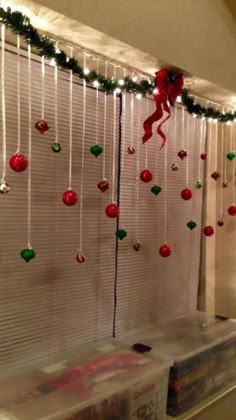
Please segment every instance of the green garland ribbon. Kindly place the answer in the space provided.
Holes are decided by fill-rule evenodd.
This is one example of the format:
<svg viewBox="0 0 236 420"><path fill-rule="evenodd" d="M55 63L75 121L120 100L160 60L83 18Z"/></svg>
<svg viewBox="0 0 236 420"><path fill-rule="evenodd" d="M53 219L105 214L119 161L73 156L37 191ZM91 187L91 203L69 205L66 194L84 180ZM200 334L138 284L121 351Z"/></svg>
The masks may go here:
<svg viewBox="0 0 236 420"><path fill-rule="evenodd" d="M38 51L41 56L44 56L48 59L54 59L56 64L61 68L65 70L71 70L82 79L89 83L97 81L100 88L109 94L113 93L119 87L120 93L125 92L139 94L143 96L152 95L157 81L154 78L152 81L143 79L138 83L128 76L123 79L122 85L119 83L119 79L113 78L107 78L93 70L86 74L84 73L84 69L76 59L68 57L64 51L57 48L56 43L51 40L45 35L40 35L38 31L31 24L29 18L18 11L13 11L9 8L5 9L0 6L0 21L14 33L19 35L32 45ZM223 113L211 107L207 108L203 107L198 103L196 103L194 98L187 89L183 89L182 94L182 102L188 112L194 116L200 118L205 118L217 120L220 122L232 122L236 117L236 111L233 113ZM176 77L176 73L168 71L169 80L171 81Z"/></svg>

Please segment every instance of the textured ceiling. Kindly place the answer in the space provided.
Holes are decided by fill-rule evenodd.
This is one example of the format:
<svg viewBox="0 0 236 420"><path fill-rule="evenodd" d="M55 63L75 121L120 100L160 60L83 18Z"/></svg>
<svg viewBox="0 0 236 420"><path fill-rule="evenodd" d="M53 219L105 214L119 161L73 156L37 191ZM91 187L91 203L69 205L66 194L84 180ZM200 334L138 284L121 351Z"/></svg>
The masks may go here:
<svg viewBox="0 0 236 420"><path fill-rule="evenodd" d="M130 72L136 69L136 74L147 75L154 75L155 71L164 67L174 68L168 64L124 43L119 41L78 22L64 16L29 0L25 0L23 7L21 1L15 0L11 2L1 2L4 4L9 4L14 9L18 9L29 16L33 25L49 34L54 39L58 40L65 45L70 45L79 46L92 52L94 51L102 57L109 57L109 61L118 63L128 69L131 64ZM205 80L196 77L196 76L185 73L183 69L176 69L184 72L185 78L185 86L190 89L193 94L228 107L236 108L236 93L223 89ZM9 42L15 43L14 36L9 36ZM236 14L236 2L234 9Z"/></svg>

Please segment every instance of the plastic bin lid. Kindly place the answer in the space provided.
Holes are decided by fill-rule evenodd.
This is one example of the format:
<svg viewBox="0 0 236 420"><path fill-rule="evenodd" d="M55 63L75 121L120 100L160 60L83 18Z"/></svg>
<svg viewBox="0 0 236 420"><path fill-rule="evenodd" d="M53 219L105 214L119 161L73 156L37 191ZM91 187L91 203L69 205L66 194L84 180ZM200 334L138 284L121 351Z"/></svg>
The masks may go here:
<svg viewBox="0 0 236 420"><path fill-rule="evenodd" d="M48 359L30 367L27 371L21 371L13 375L0 380L0 420L36 420L63 419L68 416L100 401L135 384L154 378L158 381L158 374L170 368L170 362L160 356L157 363L148 357L134 352L114 340L96 342L88 346L84 346L62 356Z"/></svg>
<svg viewBox="0 0 236 420"><path fill-rule="evenodd" d="M236 320L223 320L215 317L203 312L197 311L185 316L172 321L159 322L147 327L125 335L122 338L123 342L130 345L139 342L152 347L150 354L155 356L162 354L169 357L175 362L179 362L194 356L231 338L236 337Z"/></svg>

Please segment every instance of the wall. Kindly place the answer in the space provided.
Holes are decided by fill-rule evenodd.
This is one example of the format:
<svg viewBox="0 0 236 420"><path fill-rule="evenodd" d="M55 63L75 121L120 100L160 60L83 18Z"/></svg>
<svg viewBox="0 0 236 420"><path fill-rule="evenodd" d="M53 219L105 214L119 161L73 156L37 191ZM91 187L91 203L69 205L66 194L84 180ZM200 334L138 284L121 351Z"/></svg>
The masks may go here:
<svg viewBox="0 0 236 420"><path fill-rule="evenodd" d="M148 0L138 0L132 1L118 0L71 0L69 6L67 0L38 0L38 3L94 28L101 32L113 37L149 54L154 57L161 59L197 76L215 83L236 92L236 54L235 23L230 11L222 0Z"/></svg>

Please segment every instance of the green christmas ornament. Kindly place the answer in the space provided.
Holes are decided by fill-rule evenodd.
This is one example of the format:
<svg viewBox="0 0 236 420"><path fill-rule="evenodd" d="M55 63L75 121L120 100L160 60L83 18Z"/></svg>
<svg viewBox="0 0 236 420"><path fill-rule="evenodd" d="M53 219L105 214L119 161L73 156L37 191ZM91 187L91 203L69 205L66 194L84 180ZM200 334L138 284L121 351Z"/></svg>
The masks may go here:
<svg viewBox="0 0 236 420"><path fill-rule="evenodd" d="M103 147L97 144L95 145L90 148L90 152L96 157L98 157L102 152L103 154Z"/></svg>
<svg viewBox="0 0 236 420"><path fill-rule="evenodd" d="M133 246L133 249L136 251L140 251L142 246L140 242L136 242Z"/></svg>
<svg viewBox="0 0 236 420"><path fill-rule="evenodd" d="M151 192L157 196L161 191L163 189L159 186L155 185L151 188Z"/></svg>
<svg viewBox="0 0 236 420"><path fill-rule="evenodd" d="M198 180L195 186L196 186L197 189L201 189L203 185L202 181L200 180Z"/></svg>
<svg viewBox="0 0 236 420"><path fill-rule="evenodd" d="M54 142L51 146L52 151L56 153L60 152L62 148L59 142Z"/></svg>
<svg viewBox="0 0 236 420"><path fill-rule="evenodd" d="M20 253L21 258L25 260L27 262L28 262L32 259L36 257L36 253L33 249L27 248L25 249L23 249Z"/></svg>
<svg viewBox="0 0 236 420"><path fill-rule="evenodd" d="M236 157L236 154L233 152L229 152L226 157L227 157L228 160L231 161Z"/></svg>
<svg viewBox="0 0 236 420"><path fill-rule="evenodd" d="M123 240L127 235L127 231L123 229L118 229L116 232L116 237L121 240Z"/></svg>
<svg viewBox="0 0 236 420"><path fill-rule="evenodd" d="M187 227L191 230L195 229L197 225L197 223L192 220L187 223Z"/></svg>

